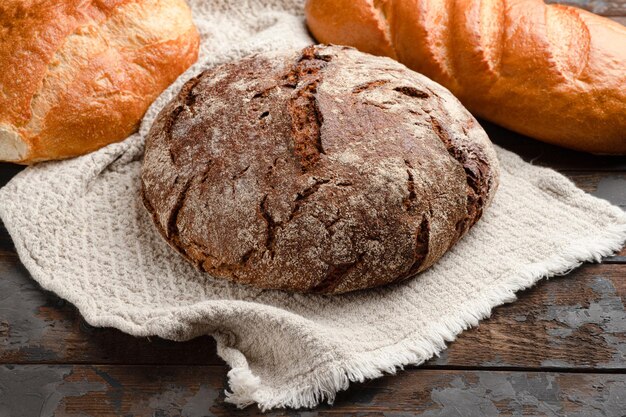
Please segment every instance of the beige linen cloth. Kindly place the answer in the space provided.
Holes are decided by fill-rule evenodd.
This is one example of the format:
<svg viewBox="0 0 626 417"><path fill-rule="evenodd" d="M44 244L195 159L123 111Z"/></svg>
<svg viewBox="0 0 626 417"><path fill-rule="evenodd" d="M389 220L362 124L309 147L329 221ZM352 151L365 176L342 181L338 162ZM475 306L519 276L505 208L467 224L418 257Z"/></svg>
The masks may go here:
<svg viewBox="0 0 626 417"><path fill-rule="evenodd" d="M332 402L337 391L346 389L350 382L379 377L410 364L421 364L440 351L462 331L488 316L492 307L515 300L514 292L532 285L540 278L567 272L584 261L596 260L619 249L626 238L626 215L621 210L576 188L570 181L554 171L529 165L512 153L498 148L502 167L501 184L492 206L466 237L428 271L402 284L340 296L313 296L261 290L217 280L196 271L161 239L139 199L139 177L144 137L158 111L176 93L184 81L202 69L255 52L304 46L312 42L305 28L300 0L191 0L191 4L203 41L200 61L157 100L147 114L139 134L87 156L66 161L41 164L23 171L0 191L0 215L15 242L20 258L37 282L76 305L87 322L95 326L111 326L136 336L156 335L172 340L185 340L208 333L217 339L219 355L230 365L227 401L242 407L256 402L263 410L278 407L311 407L324 400Z"/></svg>

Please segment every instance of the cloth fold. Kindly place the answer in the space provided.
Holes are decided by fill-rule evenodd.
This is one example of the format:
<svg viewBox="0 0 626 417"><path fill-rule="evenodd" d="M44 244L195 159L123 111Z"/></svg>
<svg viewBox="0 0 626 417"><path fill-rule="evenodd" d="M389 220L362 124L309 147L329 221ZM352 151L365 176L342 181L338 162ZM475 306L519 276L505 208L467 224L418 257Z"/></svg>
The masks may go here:
<svg viewBox="0 0 626 417"><path fill-rule="evenodd" d="M420 364L439 352L462 331L488 316L492 307L515 300L515 292L532 285L541 278L570 271L584 261L595 261L620 249L626 238L626 215L622 210L579 190L563 176L551 170L530 165L508 151L496 148L502 167L501 184L491 207L485 212L482 220L432 268L415 278L396 285L338 296L306 295L256 289L215 279L197 271L163 241L142 204L138 191L144 137L159 110L174 96L184 81L205 68L255 52L301 47L311 43L302 15L303 2L295 0L266 0L230 1L190 0L203 41L200 60L151 106L138 133L121 142L85 156L66 161L45 163L25 169L0 191L0 216L12 237L22 262L37 281L45 288L74 303L90 325L114 327L136 336L154 335L173 340L186 340L206 333L216 337L219 355L230 365L227 401L242 407L256 402L263 410L278 407L313 407L323 400L332 402L337 391L346 389L350 382L379 377L409 364Z"/></svg>

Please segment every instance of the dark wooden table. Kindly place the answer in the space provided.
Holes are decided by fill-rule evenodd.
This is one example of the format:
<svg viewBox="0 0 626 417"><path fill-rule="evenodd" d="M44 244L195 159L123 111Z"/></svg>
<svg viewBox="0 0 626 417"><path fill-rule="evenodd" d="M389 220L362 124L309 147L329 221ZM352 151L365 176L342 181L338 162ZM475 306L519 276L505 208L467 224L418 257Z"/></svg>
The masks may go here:
<svg viewBox="0 0 626 417"><path fill-rule="evenodd" d="M267 415L310 416L333 415L386 416L482 416L503 415L554 416L626 416L626 254L626 250L598 264L582 266L565 277L553 278L519 294L519 301L495 309L491 318L461 335L441 356L418 368L410 368L395 375L353 386L339 395L334 407L324 405L314 410L272 412ZM185 343L177 343L155 338L134 338L113 329L95 328L86 324L73 306L38 286L21 264L6 230L0 225L0 417L67 416L245 416L259 414L255 406L241 411L224 402L227 366L216 355L214 341L208 336ZM573 152L534 141L483 122L492 140L536 164L557 169L585 190L626 209L626 157L603 157ZM622 1L584 1L586 7L626 24L626 2ZM19 171L19 167L0 163L0 187Z"/></svg>

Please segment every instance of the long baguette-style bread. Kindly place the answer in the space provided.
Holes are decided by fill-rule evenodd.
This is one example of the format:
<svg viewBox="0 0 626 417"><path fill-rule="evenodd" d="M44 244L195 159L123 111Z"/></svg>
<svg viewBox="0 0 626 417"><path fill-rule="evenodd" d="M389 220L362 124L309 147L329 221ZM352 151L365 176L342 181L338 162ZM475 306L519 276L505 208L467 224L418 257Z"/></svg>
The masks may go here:
<svg viewBox="0 0 626 417"><path fill-rule="evenodd" d="M577 8L560 5L547 5L541 0L308 0L306 7L307 22L312 33L320 42L350 45L369 53L389 56L422 73L447 87L476 115L520 133L555 144L594 153L626 153L626 28L615 22Z"/></svg>
<svg viewBox="0 0 626 417"><path fill-rule="evenodd" d="M199 36L191 17L191 12L184 0L52 0L48 1L16 0L0 0L0 160L27 164L39 161L65 158L90 152L110 143L124 139L136 129L143 114L154 99L198 58Z"/></svg>

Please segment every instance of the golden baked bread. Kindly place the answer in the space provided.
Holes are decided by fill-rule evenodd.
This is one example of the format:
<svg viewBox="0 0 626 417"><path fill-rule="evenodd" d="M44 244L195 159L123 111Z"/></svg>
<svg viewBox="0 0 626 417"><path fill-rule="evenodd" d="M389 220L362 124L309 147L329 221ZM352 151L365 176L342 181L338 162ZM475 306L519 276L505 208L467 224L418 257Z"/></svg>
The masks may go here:
<svg viewBox="0 0 626 417"><path fill-rule="evenodd" d="M39 161L65 158L83 154L123 139L135 131L141 118L153 100L198 58L199 36L191 18L191 13L184 0L1 0L0 6L0 160L27 164Z"/></svg>
<svg viewBox="0 0 626 417"><path fill-rule="evenodd" d="M319 42L351 45L365 52L391 57L449 88L471 112L476 115L520 133L555 144L594 153L626 153L626 28L615 22L577 8L560 5L547 5L541 0L307 0L306 17L311 31Z"/></svg>

